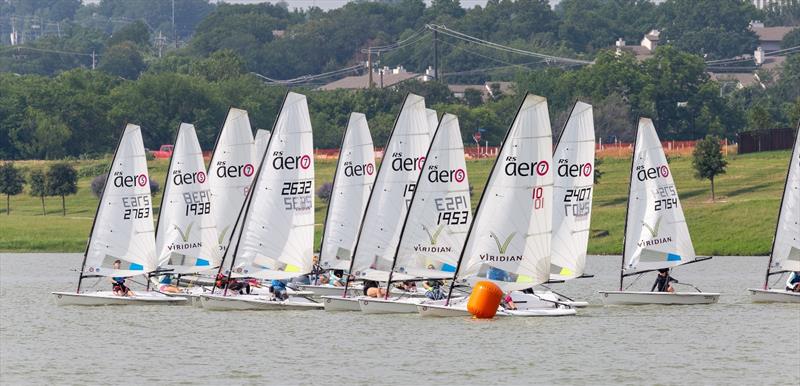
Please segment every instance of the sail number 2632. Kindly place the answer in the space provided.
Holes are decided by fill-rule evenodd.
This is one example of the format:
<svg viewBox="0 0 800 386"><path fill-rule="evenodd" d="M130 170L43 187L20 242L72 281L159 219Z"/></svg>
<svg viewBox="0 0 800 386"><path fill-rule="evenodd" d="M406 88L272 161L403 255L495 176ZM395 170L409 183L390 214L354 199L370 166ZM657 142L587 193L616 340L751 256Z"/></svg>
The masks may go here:
<svg viewBox="0 0 800 386"><path fill-rule="evenodd" d="M285 182L283 183L281 192L284 202L284 206L286 210L302 211L311 209L313 205L312 198L312 180L305 180L307 181Z"/></svg>

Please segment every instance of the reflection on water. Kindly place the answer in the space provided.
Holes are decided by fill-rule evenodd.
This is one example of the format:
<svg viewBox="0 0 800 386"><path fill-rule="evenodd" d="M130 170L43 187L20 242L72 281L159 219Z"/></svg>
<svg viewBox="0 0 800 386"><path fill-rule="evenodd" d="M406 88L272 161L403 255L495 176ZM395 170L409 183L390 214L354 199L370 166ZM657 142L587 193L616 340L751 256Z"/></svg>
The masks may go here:
<svg viewBox="0 0 800 386"><path fill-rule="evenodd" d="M800 377L800 305L778 304L750 304L745 288L761 285L766 257L726 257L675 269L674 277L704 290L724 293L719 304L706 306L677 306L601 307L597 289L617 289L619 257L589 257L587 272L597 275L592 279L581 279L553 287L568 295L597 305L580 311L577 317L549 318L508 318L481 322L465 318L422 319L415 315L363 315L359 313L293 312L210 312L190 307L170 306L110 307L55 307L49 291L73 289L81 257L74 254L0 254L0 383L106 383L124 380L147 382L309 384L388 384L445 382L453 384L502 383L525 384L694 383L787 384ZM630 289L649 289L654 277L652 273L636 282ZM98 279L88 279L86 286Z"/></svg>

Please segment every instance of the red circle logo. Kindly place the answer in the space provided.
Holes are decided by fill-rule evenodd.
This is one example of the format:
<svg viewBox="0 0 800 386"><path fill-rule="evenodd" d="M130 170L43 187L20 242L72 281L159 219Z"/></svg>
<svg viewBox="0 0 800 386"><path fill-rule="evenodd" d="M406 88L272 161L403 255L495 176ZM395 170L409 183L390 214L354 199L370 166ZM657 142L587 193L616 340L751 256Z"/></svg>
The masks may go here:
<svg viewBox="0 0 800 386"><path fill-rule="evenodd" d="M374 172L374 165L370 163L371 164L367 164L365 168L368 175L372 175Z"/></svg>
<svg viewBox="0 0 800 386"><path fill-rule="evenodd" d="M454 174L454 177L456 181L460 183L461 182L465 179L465 173L463 169L457 169Z"/></svg>
<svg viewBox="0 0 800 386"><path fill-rule="evenodd" d="M245 164L243 168L243 174L248 177L253 175L254 171L254 169L253 165L249 164Z"/></svg>
<svg viewBox="0 0 800 386"><path fill-rule="evenodd" d="M197 174L196 178L199 183L204 183L206 179L206 176L205 172L201 171L200 170Z"/></svg>
<svg viewBox="0 0 800 386"><path fill-rule="evenodd" d="M666 165L662 165L659 169L662 176L663 177L668 177L669 175L669 170L667 166Z"/></svg>
<svg viewBox="0 0 800 386"><path fill-rule="evenodd" d="M592 172L592 164L590 163L585 163L583 167L583 175L586 176L590 176Z"/></svg>
<svg viewBox="0 0 800 386"><path fill-rule="evenodd" d="M418 161L418 169L422 169L426 159L426 157L420 157Z"/></svg>
<svg viewBox="0 0 800 386"><path fill-rule="evenodd" d="M147 176L142 174L137 177L137 182L139 186L144 186L147 184L148 180Z"/></svg>
<svg viewBox="0 0 800 386"><path fill-rule="evenodd" d="M310 156L306 155L303 155L300 159L300 164L301 168L306 169L307 169L310 167L311 161Z"/></svg>
<svg viewBox="0 0 800 386"><path fill-rule="evenodd" d="M546 161L540 161L536 166L536 171L539 176L544 176L549 170L549 163Z"/></svg>

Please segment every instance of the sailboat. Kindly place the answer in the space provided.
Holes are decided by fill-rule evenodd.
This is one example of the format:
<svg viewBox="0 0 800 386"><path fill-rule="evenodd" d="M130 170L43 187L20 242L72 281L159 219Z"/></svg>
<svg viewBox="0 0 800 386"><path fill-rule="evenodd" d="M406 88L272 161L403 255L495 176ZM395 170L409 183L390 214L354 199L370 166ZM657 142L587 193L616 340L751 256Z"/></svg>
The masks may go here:
<svg viewBox="0 0 800 386"><path fill-rule="evenodd" d="M413 94L408 94L397 118L384 151L384 156L377 174L359 230L348 272L357 279L384 282L388 280L403 223L408 212L408 205L412 197L420 171L425 161L424 157L430 145L429 124L426 114L424 98ZM347 291L352 280L348 278L345 288L340 296L323 296L326 311L359 311L358 297L348 296Z"/></svg>
<svg viewBox="0 0 800 386"><path fill-rule="evenodd" d="M260 160L266 150L271 134L269 130L262 129L258 129L256 133L254 141L255 141L255 155L254 159Z"/></svg>
<svg viewBox="0 0 800 386"><path fill-rule="evenodd" d="M465 242L467 230L472 222L469 184L464 153L463 141L457 117L446 113L434 135L417 183L401 233L388 283L399 276L433 280L453 278L458 259ZM413 298L387 295L386 299L359 298L359 307L363 313L417 313L417 306L426 298Z"/></svg>
<svg viewBox="0 0 800 386"><path fill-rule="evenodd" d="M798 131L789 164L789 169L785 183L774 239L764 282L763 289L749 289L752 302L789 302L796 303L800 302L800 293L779 288L769 289L769 280L770 276L791 272L800 272L800 133Z"/></svg>
<svg viewBox="0 0 800 386"><path fill-rule="evenodd" d="M348 270L351 262L358 232L375 178L375 154L371 135L365 115L360 113L352 113L343 137L332 185L332 189L324 226L319 257L319 266L326 270ZM300 285L300 289L312 291L316 296L340 296L343 288L330 285L322 285L312 283L311 285ZM349 295L356 295L360 288L353 286L349 291Z"/></svg>
<svg viewBox="0 0 800 386"><path fill-rule="evenodd" d="M194 126L186 123L180 123L165 181L156 230L156 247L159 270L166 272L159 281L157 277L150 278L158 285L181 284L181 276L193 276L214 269L220 265L221 254L217 242L218 238L211 202L211 195L203 157ZM181 292L183 296L197 291L202 292L202 287L190 287Z"/></svg>
<svg viewBox="0 0 800 386"><path fill-rule="evenodd" d="M627 205L622 263L620 274L620 285L618 291L599 291L604 305L672 304L702 304L717 303L720 293L688 292L661 292L627 291L623 284L625 277L707 260L712 257L698 258L695 253L673 178L661 144L652 121L642 117L639 121L632 160L629 192Z"/></svg>
<svg viewBox="0 0 800 386"><path fill-rule="evenodd" d="M289 91L285 98L267 147L240 217L241 227L227 249L230 261L230 269L226 273L229 278L271 280L285 280L310 273L313 263L314 213L314 162L312 130L306 97ZM305 297L293 296L286 300L274 300L268 295L234 295L226 289L222 294L201 294L201 302L204 309L217 310L235 310L248 309L259 310L292 309L300 310L322 308L322 305Z"/></svg>
<svg viewBox="0 0 800 386"><path fill-rule="evenodd" d="M436 303L431 302L416 306L421 316L456 316L467 315L466 301L451 301L455 284L471 286L480 281L493 282L506 293L528 289L548 281L550 277L553 195L552 138L546 98L527 93L503 141L466 237L466 244L459 257L455 278L451 285L447 300ZM498 315L531 316L551 316L574 315L576 310L560 304L556 299L543 299L535 295L513 292L511 296L518 310L504 310Z"/></svg>
<svg viewBox="0 0 800 386"><path fill-rule="evenodd" d="M437 112L433 109L426 108L426 116L428 123L430 139L431 137L432 139L439 124L439 120Z"/></svg>
<svg viewBox="0 0 800 386"><path fill-rule="evenodd" d="M95 216L80 272L76 292L52 292L58 305L119 305L128 304L181 303L186 302L187 298L177 297L169 297L156 292L134 292L134 296L125 296L115 295L112 291L80 292L83 279L93 278L128 277L149 274L157 269L156 249L152 216L152 201L145 153L140 127L129 123L124 130L116 149Z"/></svg>
<svg viewBox="0 0 800 386"><path fill-rule="evenodd" d="M550 282L562 282L584 276L584 272L589 238L594 180L595 137L592 106L586 103L577 101L558 139L553 156L554 180L554 199L551 268ZM586 307L588 303L584 301L576 301L563 295L555 293L560 301L574 307Z"/></svg>

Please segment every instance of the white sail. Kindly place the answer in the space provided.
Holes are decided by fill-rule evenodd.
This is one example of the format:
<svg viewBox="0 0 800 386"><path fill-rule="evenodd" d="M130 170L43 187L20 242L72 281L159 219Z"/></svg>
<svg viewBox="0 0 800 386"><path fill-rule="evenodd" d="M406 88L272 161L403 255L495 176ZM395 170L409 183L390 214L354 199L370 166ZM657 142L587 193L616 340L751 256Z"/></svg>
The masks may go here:
<svg viewBox="0 0 800 386"><path fill-rule="evenodd" d="M365 114L352 113L344 135L335 174L323 233L319 264L325 269L349 269L359 230L376 173L374 147Z"/></svg>
<svg viewBox="0 0 800 386"><path fill-rule="evenodd" d="M242 221L241 235L237 240L232 259L234 276L268 279L284 279L308 273L312 267L314 230L314 161L312 129L305 95L288 92L276 122L272 136L257 175Z"/></svg>
<svg viewBox="0 0 800 386"><path fill-rule="evenodd" d="M208 167L208 176L214 220L218 230L218 243L220 251L224 252L225 246L231 238L231 233L256 171L256 167L261 159L256 159L254 140L247 111L231 107L229 111L222 129L218 137L212 157Z"/></svg>
<svg viewBox="0 0 800 386"><path fill-rule="evenodd" d="M395 263L395 272L418 277L433 278L452 278L472 219L471 213L469 183L467 173L463 143L457 117L450 114L445 114L438 129L435 134L422 171L417 184L402 233Z"/></svg>
<svg viewBox="0 0 800 386"><path fill-rule="evenodd" d="M594 178L595 138L592 105L577 101L563 130L553 156L554 184L553 233L552 244L551 279L560 280L581 276L584 272L590 228Z"/></svg>
<svg viewBox="0 0 800 386"><path fill-rule="evenodd" d="M798 134L795 143L791 158L786 182L771 256L773 265L769 267L771 271L800 271L800 134Z"/></svg>
<svg viewBox="0 0 800 386"><path fill-rule="evenodd" d="M623 270L631 272L664 268L675 266L694 260L696 257L675 184L661 144L652 121L647 118L640 118L632 163L626 223Z"/></svg>
<svg viewBox="0 0 800 386"><path fill-rule="evenodd" d="M83 270L83 275L122 276L132 276L154 271L157 264L149 178L144 147L139 126L127 124L115 154L98 208L86 253L86 258ZM113 265L116 260L120 260L120 269L113 269Z"/></svg>
<svg viewBox="0 0 800 386"><path fill-rule="evenodd" d="M351 268L351 272L360 278L383 281L387 280L399 240L400 231L406 216L411 198L430 143L429 131L424 102L424 98L410 93L406 98L384 152L384 156L368 204L355 250Z"/></svg>
<svg viewBox="0 0 800 386"><path fill-rule="evenodd" d="M269 130L262 129L258 129L255 136L255 163L258 163L263 155L267 147L271 134Z"/></svg>
<svg viewBox="0 0 800 386"><path fill-rule="evenodd" d="M428 122L429 132L430 138L432 138L439 124L439 119L436 110L432 109L426 109L426 118Z"/></svg>
<svg viewBox="0 0 800 386"><path fill-rule="evenodd" d="M158 264L160 269L171 269L173 273L192 273L207 270L218 265L221 257L217 242L217 230L212 213L214 209L211 205L210 191L202 151L197 138L194 125L182 123L179 128L164 187L157 227L156 237Z"/></svg>
<svg viewBox="0 0 800 386"><path fill-rule="evenodd" d="M551 256L551 239L553 198L552 139L546 98L527 94L505 139L477 209L466 243L457 275L458 281L472 283L483 280L490 280L506 291L528 288L548 281Z"/></svg>

